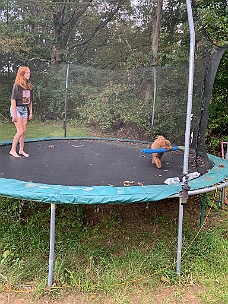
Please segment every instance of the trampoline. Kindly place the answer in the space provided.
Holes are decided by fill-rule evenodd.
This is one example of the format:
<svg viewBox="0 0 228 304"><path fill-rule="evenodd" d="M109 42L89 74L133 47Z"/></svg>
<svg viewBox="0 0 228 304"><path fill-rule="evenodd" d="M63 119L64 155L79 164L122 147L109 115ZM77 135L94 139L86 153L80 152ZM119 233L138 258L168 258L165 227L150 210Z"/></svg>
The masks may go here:
<svg viewBox="0 0 228 304"><path fill-rule="evenodd" d="M200 103L192 104L195 36L190 0L186 0L190 34L190 51L188 67L180 70L166 70L161 68L156 76L160 79L157 95L160 102L157 110L163 110L151 118L157 122L154 131L159 134L167 134L172 143L180 146L178 150L165 152L162 159L162 169L157 169L151 162L151 154L142 152L150 148L151 142L122 138L66 137L68 77L66 81L65 118L64 124L65 136L60 138L39 138L26 140L26 152L31 155L27 158L23 157L15 158L9 155L11 141L4 141L0 142L1 165L0 170L0 196L51 204L50 241L48 286L52 286L54 266L55 216L56 204L111 204L142 202L152 202L175 197L179 197L178 243L177 248L177 274L180 275L182 235L183 207L189 195L208 192L228 186L228 160L206 154L204 138L205 132L199 135L196 131L198 125L207 126L207 111L199 113ZM75 81L74 88L79 89L74 92L75 100L79 94L82 100L87 99L92 111L101 99L101 112L109 97L113 96L118 102L119 112L126 110L130 117L132 107L137 110L141 106L143 120L149 103L147 97L139 95L131 96L133 105L124 101L125 108L121 108L122 103L118 99L122 91L115 93L116 88L123 82L122 74L111 74L112 78L107 81L105 72L95 77L96 71L76 67L72 71L72 82ZM128 71L125 76L129 82L126 86L130 92L137 92L137 87L148 93L151 82L151 66L149 70L137 70L137 75ZM209 103L211 89L216 69L204 69L214 74L209 79L208 83L203 79L204 67L202 62L200 72L194 74L203 88L203 104ZM83 85L87 85L87 95L91 92L91 96L84 97L81 93ZM171 178L178 178L178 182L167 185L165 181ZM191 135L193 131L198 134L196 142L191 142ZM77 112L83 117L84 102L81 107L77 106ZM190 173L199 173L200 177L189 179ZM171 84L169 89L169 84L179 82L175 92ZM184 120L186 101L184 97L188 93L186 115ZM188 85L188 92L183 91L187 79ZM194 98L199 99L200 91L195 88L197 92ZM99 90L94 84L95 78L99 84ZM190 151L190 141L196 150ZM167 127L165 115L170 119ZM217 60L217 64L222 56L222 50ZM140 105L139 100L145 101L145 105ZM66 70L69 77L69 63ZM162 82L166 76L167 80Z"/></svg>
<svg viewBox="0 0 228 304"><path fill-rule="evenodd" d="M80 138L43 138L26 140L26 151L30 154L29 158L22 157L16 158L9 156L10 142L0 142L1 167L0 172L0 195L20 199L27 199L46 203L95 204L145 202L162 200L169 197L178 197L182 190L184 151L180 150L164 153L162 160L162 169L157 169L151 162L151 155L142 153L143 149L149 145L145 142L111 138L94 138L88 137ZM212 187L227 178L227 160L209 154L210 164L209 168L202 157L195 160L195 155L190 153L188 159L189 173L199 172L200 176L189 181L189 185L192 192L207 192ZM174 177L178 178L179 182L167 185L166 180Z"/></svg>
<svg viewBox="0 0 228 304"><path fill-rule="evenodd" d="M114 139L97 138L76 138L74 139L51 139L47 140L43 139L30 141L27 141L26 148L30 156L29 158L21 157L18 160L13 157L9 157L9 145L1 145L0 150L2 163L1 168L1 176L5 178L45 184L71 186L113 186L118 187L126 185L126 181L131 181L131 185L146 185L162 185L167 178L177 177L182 181L183 161L184 152L180 150L164 153L162 160L163 165L161 169L157 169L151 162L151 153L144 153L144 148L147 144L139 141ZM203 158L199 158L195 161L195 156L190 154L189 161L189 172L193 172L197 169L200 174L204 174L211 168L207 168Z"/></svg>

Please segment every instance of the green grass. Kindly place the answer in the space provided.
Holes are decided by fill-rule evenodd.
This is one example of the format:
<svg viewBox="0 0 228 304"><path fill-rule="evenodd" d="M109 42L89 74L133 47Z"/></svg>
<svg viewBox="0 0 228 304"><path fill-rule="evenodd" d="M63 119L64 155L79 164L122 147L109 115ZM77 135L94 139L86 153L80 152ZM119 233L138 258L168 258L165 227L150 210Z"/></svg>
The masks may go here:
<svg viewBox="0 0 228 304"><path fill-rule="evenodd" d="M27 132L26 137L28 138L59 137L63 137L64 135L63 123L61 122L28 122L27 128ZM15 134L16 130L16 129L13 123L9 123L9 122L6 123L0 122L0 141L3 140L12 140ZM69 136L88 136L92 133L89 130L81 126L76 125L72 123L68 123L70 124L67 124L66 135Z"/></svg>
<svg viewBox="0 0 228 304"><path fill-rule="evenodd" d="M183 252L185 252L181 266L182 274L180 278L176 275L175 267L177 232L177 221L172 215L167 216L161 206L161 214L156 217L151 213L164 203L154 203L149 206L149 211L145 219L141 219L130 205L125 207L134 214L129 221L121 212L122 208L120 205L107 207L102 210L102 205L97 212L97 206L88 206L82 211L75 205L61 205L57 207L55 254L54 284L62 288L67 293L66 285L72 290L87 294L103 292L107 295L118 297L121 291L127 299L133 287L142 290L147 294L150 290L170 286L176 287L183 292L184 288L194 285L200 287L196 294L202 303L227 303L228 291L226 291L228 262L227 213L228 211L226 207L221 211L218 220L214 209L208 218L206 227L202 229L193 243L187 248L200 229L198 217L185 220L183 235ZM0 290L9 287L19 291L28 284L32 285L38 295L49 293L46 288L47 280L49 245L49 221L50 205L1 198L0 203L1 212L0 241ZM200 201L192 203L200 210ZM146 211L147 205L142 203L140 209ZM118 301L115 303L129 303L125 302ZM172 203L169 204L172 209Z"/></svg>

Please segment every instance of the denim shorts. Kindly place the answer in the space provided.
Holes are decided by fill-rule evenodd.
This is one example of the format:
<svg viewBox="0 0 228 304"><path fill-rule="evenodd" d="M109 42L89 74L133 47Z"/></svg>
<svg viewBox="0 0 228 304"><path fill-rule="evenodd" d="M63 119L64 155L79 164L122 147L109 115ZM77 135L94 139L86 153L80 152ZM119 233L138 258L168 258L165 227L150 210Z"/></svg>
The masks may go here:
<svg viewBox="0 0 228 304"><path fill-rule="evenodd" d="M22 118L28 118L28 107L26 106L16 106L17 117L18 116ZM13 115L12 106L11 108L10 106L10 112L12 118Z"/></svg>

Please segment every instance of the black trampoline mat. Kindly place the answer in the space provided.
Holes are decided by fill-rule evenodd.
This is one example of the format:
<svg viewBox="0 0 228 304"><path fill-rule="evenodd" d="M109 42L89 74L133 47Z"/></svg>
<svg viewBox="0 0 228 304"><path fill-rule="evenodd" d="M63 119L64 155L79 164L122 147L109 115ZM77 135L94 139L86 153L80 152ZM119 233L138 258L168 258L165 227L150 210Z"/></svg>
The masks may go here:
<svg viewBox="0 0 228 304"><path fill-rule="evenodd" d="M60 139L58 140L49 140L31 141L25 143L25 152L31 155L27 158L25 157L15 158L9 155L11 145L4 145L0 146L0 156L1 160L0 173L0 178L14 179L29 182L57 185L78 186L104 186L109 185L118 186L122 186L130 182L130 185L154 185L163 184L167 178L176 177L182 179L183 171L183 161L184 155L183 151L173 151L164 153L162 159L162 169L157 169L151 162L152 154L144 154L140 151L151 147L145 143L133 142L127 142L116 140L78 139ZM206 168L203 158L197 158L197 168L194 154L189 154L189 172L194 172L198 171L201 175L207 172L209 168Z"/></svg>

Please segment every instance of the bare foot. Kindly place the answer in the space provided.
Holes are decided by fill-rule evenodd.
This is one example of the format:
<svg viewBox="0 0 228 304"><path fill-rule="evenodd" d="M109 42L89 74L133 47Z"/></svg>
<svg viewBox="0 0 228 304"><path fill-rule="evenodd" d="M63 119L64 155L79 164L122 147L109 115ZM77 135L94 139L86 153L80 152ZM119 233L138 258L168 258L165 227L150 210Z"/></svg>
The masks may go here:
<svg viewBox="0 0 228 304"><path fill-rule="evenodd" d="M19 154L24 156L25 157L29 157L29 154L28 154L23 151L20 152L19 150Z"/></svg>
<svg viewBox="0 0 228 304"><path fill-rule="evenodd" d="M9 154L14 157L21 157L14 151L10 151Z"/></svg>

